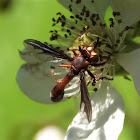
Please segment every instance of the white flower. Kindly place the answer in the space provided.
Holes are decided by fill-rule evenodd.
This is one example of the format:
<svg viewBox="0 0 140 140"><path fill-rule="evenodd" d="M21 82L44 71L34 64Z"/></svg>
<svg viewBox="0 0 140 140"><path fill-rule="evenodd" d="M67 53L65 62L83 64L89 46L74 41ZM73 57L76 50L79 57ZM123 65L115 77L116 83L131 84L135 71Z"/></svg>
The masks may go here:
<svg viewBox="0 0 140 140"><path fill-rule="evenodd" d="M74 54L70 51L73 49L77 49L79 45L84 45L93 46L98 42L97 52L100 53L98 63L103 63L105 64L98 67L93 67L89 68L91 72L95 75L96 87L89 85L89 89L96 92L92 95L91 99L92 109L92 118L90 123L89 123L85 114L80 112L77 115L73 120L68 129L66 135L65 140L86 140L84 139L92 140L114 140L118 139L123 127L124 117L124 103L122 98L114 87L110 84L110 80L115 77L116 69L120 69L120 65L131 75L134 81L135 87L140 95L140 89L139 85L140 73L139 75L140 67L140 49L132 46L126 45L124 43L125 38L129 30L133 30L132 25L137 22L140 18L140 7L139 9L140 1L138 0L122 0L124 1L116 0L57 0L61 3L69 10L74 14L66 18L61 12L57 13L58 19L53 18L53 26L59 27L59 30L49 31L52 33L51 40L55 40L59 43L59 47L66 51L66 45L69 49L69 53ZM22 91L28 96L34 100L44 103L52 103L49 97L49 94L46 94L46 84L48 82L47 91L51 91L51 90L55 85L54 80L57 79L61 80L65 75L67 71L62 72L61 68L57 66L58 63L62 63L63 60L51 60L46 63L41 61L42 55L38 54L38 50L34 50L33 48L28 49L26 42L27 49L26 49L20 53L22 58L28 63L22 66L18 73L17 81ZM69 84L65 91L64 97L70 97L77 94L79 91L79 77L75 77ZM110 7L113 9L111 18L109 18L109 25L107 26L104 20L105 15L106 11ZM91 77L86 73L86 80L90 81ZM44 57L49 60L49 56L42 56L44 61ZM56 76L51 76L50 73L52 73Z"/></svg>

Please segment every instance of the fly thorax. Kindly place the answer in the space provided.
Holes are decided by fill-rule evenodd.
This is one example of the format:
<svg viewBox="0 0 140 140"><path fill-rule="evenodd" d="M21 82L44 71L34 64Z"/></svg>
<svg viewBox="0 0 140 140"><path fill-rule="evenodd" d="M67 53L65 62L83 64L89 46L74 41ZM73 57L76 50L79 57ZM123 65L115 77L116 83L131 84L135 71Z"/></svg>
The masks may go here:
<svg viewBox="0 0 140 140"><path fill-rule="evenodd" d="M83 56L82 54L81 56L81 52L79 56L78 54L74 59L72 63L71 67L74 73L74 74L78 75L81 69L85 69L89 64L89 63Z"/></svg>

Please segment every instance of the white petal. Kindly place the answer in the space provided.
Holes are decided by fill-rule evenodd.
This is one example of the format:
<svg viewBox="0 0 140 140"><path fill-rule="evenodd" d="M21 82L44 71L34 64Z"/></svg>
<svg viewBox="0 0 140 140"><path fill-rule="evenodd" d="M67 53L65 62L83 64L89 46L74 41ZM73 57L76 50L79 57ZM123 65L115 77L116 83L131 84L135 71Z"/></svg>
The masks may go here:
<svg viewBox="0 0 140 140"><path fill-rule="evenodd" d="M53 103L50 99L50 92L57 83L54 82L55 79L63 78L66 74L67 72L63 69L55 65L55 68L57 69L54 69L55 73L59 74L60 75L52 76L50 71L50 67L53 66L53 63L51 63L47 62L49 63L31 64L26 64L22 65L18 72L17 77L17 82L19 86L19 87L23 92L26 95L33 100L34 100L41 103Z"/></svg>
<svg viewBox="0 0 140 140"><path fill-rule="evenodd" d="M68 1L64 0L58 0L58 2L59 2L68 9L69 9L69 5L73 5L71 6L72 8L72 13L75 14L80 14L82 11L84 5L90 12L91 14L95 13L93 14L99 14L102 18L103 20L104 18L104 17L106 9L109 5L109 0L93 0L95 2L92 2L92 0L86 0L87 1L83 0L72 0L72 3L71 0L66 0ZM76 3L77 1L78 3L78 4Z"/></svg>
<svg viewBox="0 0 140 140"><path fill-rule="evenodd" d="M100 15L100 18L101 16L103 20L105 15L106 10L109 5L109 0L93 0L95 1L91 4L90 5L91 0L85 0L87 1L83 0L83 3L91 13L95 13Z"/></svg>
<svg viewBox="0 0 140 140"><path fill-rule="evenodd" d="M17 82L20 88L23 92L26 95L33 100L38 101L36 102L47 103L52 103L50 99L50 92L55 85L55 84L52 79L52 82L48 82L49 80L47 79L51 79L51 76L49 70L47 75L47 71L46 73L41 72L39 69L33 67L32 69L30 65L28 69L28 65L23 65L19 70L17 76ZM49 67L48 70L50 69ZM45 67L44 65L43 67Z"/></svg>
<svg viewBox="0 0 140 140"><path fill-rule="evenodd" d="M140 0L109 0L111 1L111 5L113 9L113 11L118 12L120 12L121 16L122 24L121 30L122 30L127 26L129 26L135 23L140 20Z"/></svg>
<svg viewBox="0 0 140 140"><path fill-rule="evenodd" d="M121 54L119 54L117 55L116 60L127 72L129 72L132 77L136 88L140 96L140 49L138 49L129 53Z"/></svg>
<svg viewBox="0 0 140 140"><path fill-rule="evenodd" d="M34 140L60 140L64 139L64 133L61 129L56 127L57 126L50 126L52 125L48 126L40 130L39 129L39 133L38 131L34 138Z"/></svg>
<svg viewBox="0 0 140 140"><path fill-rule="evenodd" d="M34 56L28 53L27 49L23 49L25 50L19 51L19 53L21 58L25 61L31 64L34 64L42 62Z"/></svg>
<svg viewBox="0 0 140 140"><path fill-rule="evenodd" d="M84 115L81 115L81 113L78 113L68 128L66 135L65 140L117 140L122 130L124 121L124 115L125 117L124 110L124 102L122 98L116 90L107 82L102 82L101 88L93 95L92 100L92 104L93 110L92 115L92 119L91 123L88 123L88 122Z"/></svg>
<svg viewBox="0 0 140 140"><path fill-rule="evenodd" d="M45 103L48 104L53 103L50 98L50 93L51 91L57 83L53 81L60 79L63 79L68 72L63 68L61 68L57 65L60 63L46 62L48 63L29 64L29 63L22 65L18 72L17 77L17 82L19 86L19 87L24 94L33 100L41 103ZM79 82L79 78L75 76L71 82L67 85L64 91L65 91L63 101L69 98L79 92L79 84L76 83ZM51 66L55 66L54 72L55 76L52 76L50 70L51 70L50 68Z"/></svg>

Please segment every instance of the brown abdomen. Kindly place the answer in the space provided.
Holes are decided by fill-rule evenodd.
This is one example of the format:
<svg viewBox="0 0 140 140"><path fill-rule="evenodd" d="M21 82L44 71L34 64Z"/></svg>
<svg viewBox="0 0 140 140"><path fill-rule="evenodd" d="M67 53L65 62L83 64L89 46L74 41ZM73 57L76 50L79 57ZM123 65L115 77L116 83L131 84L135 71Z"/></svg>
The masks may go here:
<svg viewBox="0 0 140 140"><path fill-rule="evenodd" d="M67 84L73 79L75 75L74 76L73 71L70 71L63 79L62 81L55 86L52 90L50 94L51 100L54 102L59 102L63 97L64 93L64 89Z"/></svg>

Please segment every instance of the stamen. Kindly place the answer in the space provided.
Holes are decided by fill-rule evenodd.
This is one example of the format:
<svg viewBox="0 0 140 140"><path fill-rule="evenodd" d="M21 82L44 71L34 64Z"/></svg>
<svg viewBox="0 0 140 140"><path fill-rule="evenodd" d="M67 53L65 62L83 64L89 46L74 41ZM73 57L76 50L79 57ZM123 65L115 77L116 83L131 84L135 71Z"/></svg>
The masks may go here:
<svg viewBox="0 0 140 140"><path fill-rule="evenodd" d="M113 11L113 15L114 17L119 16L120 16L120 12L117 12Z"/></svg>
<svg viewBox="0 0 140 140"><path fill-rule="evenodd" d="M64 98L70 97L74 96L80 92L80 89L79 89L77 90L76 90L72 92L64 94Z"/></svg>
<svg viewBox="0 0 140 140"><path fill-rule="evenodd" d="M96 92L97 92L98 89L96 88L95 87L93 91Z"/></svg>
<svg viewBox="0 0 140 140"><path fill-rule="evenodd" d="M77 5L78 4L81 3L81 0L76 0Z"/></svg>

